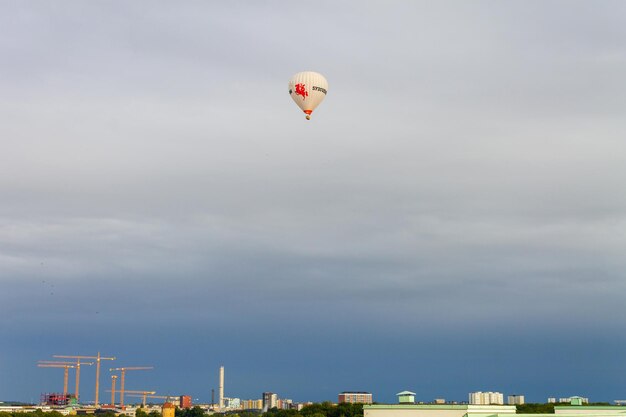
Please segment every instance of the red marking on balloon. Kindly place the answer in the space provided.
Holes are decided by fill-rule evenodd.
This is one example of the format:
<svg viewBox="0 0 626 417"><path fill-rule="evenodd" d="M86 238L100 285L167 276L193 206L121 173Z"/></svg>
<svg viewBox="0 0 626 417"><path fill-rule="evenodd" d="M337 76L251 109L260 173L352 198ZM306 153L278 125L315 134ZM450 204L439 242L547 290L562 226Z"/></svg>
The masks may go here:
<svg viewBox="0 0 626 417"><path fill-rule="evenodd" d="M305 88L305 84L304 84L299 83L295 85L295 91L296 95L300 95L303 97L303 101L308 95L308 93Z"/></svg>

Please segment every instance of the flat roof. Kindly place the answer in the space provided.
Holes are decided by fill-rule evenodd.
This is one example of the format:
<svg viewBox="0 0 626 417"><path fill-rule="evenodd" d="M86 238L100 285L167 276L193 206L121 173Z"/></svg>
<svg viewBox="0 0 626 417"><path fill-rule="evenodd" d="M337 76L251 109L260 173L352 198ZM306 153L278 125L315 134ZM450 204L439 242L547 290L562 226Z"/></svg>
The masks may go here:
<svg viewBox="0 0 626 417"><path fill-rule="evenodd" d="M463 410L476 410L475 414L480 414L480 410L486 410L493 409L494 413L486 412L482 412L489 415L496 414L498 410L505 410L516 409L515 405L486 405L464 404L373 404L369 405L364 405L364 408L379 409L440 409Z"/></svg>
<svg viewBox="0 0 626 417"><path fill-rule="evenodd" d="M564 409L578 409L576 410L583 409L612 409L614 410L619 409L625 411L626 411L626 407L625 406L617 405L578 405L580 406L572 405L555 405L555 408Z"/></svg>

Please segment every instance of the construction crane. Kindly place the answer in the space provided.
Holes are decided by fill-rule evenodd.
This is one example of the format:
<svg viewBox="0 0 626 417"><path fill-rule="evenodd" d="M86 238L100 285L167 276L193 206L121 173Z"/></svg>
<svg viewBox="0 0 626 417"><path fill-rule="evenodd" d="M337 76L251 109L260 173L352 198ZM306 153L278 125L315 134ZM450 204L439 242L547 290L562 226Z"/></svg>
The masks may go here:
<svg viewBox="0 0 626 417"><path fill-rule="evenodd" d="M156 393L155 391L150 391L130 390L125 390L125 395L128 396L133 396L142 397L142 406L145 407L146 403L146 398L148 395L152 395Z"/></svg>
<svg viewBox="0 0 626 417"><path fill-rule="evenodd" d="M81 365L93 365L93 362L80 362L80 358L76 357L72 357L76 359L76 362L69 362L41 361L38 363L45 364L60 364L73 365L76 370L76 376L75 397L77 402L79 402L79 393L80 373L80 369ZM53 357L58 357L57 355Z"/></svg>
<svg viewBox="0 0 626 417"><path fill-rule="evenodd" d="M172 398L177 397L175 396L170 395L166 396L158 395L144 395L132 394L127 395L133 397L138 397L142 396L143 398L143 405L145 408L146 402L146 398L165 399L167 403L168 401L169 403L171 397Z"/></svg>
<svg viewBox="0 0 626 417"><path fill-rule="evenodd" d="M125 376L125 372L129 370L149 370L154 368L152 367L122 367L120 368L110 368L110 371L120 371L121 378L120 385L120 407L124 407L124 392Z"/></svg>
<svg viewBox="0 0 626 417"><path fill-rule="evenodd" d="M100 360L115 360L115 357L102 357L98 351L97 356L84 356L76 355L78 356L64 355L53 355L53 357L60 358L68 358L80 360L81 359L96 359L96 374L95 395L95 401L94 401L96 408L99 404L99 388L100 366ZM76 394L78 399L78 391Z"/></svg>
<svg viewBox="0 0 626 417"><path fill-rule="evenodd" d="M111 406L115 407L115 389L116 381L118 377L117 375L113 375L111 376L112 380L111 397Z"/></svg>
<svg viewBox="0 0 626 417"><path fill-rule="evenodd" d="M70 368L77 368L73 363L66 362L44 361L39 361L37 365L38 367L47 368L64 368L64 381L63 396L65 400L67 398L68 384L68 376Z"/></svg>

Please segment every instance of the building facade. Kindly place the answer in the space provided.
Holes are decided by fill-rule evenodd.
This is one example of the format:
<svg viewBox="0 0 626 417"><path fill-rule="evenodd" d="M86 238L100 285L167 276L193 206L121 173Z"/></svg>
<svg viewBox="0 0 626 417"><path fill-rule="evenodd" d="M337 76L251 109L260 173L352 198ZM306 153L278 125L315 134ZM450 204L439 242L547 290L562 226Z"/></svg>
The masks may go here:
<svg viewBox="0 0 626 417"><path fill-rule="evenodd" d="M262 395L263 407L262 409L266 411L270 409L278 406L278 398L277 394L270 392L264 392Z"/></svg>
<svg viewBox="0 0 626 417"><path fill-rule="evenodd" d="M261 399L252 399L248 400L244 400L241 402L242 406L242 409L247 410L262 410L263 408L263 400Z"/></svg>
<svg viewBox="0 0 626 417"><path fill-rule="evenodd" d="M498 392L482 392L474 392L469 394L469 403L473 405L500 405L504 404L504 397L502 393Z"/></svg>
<svg viewBox="0 0 626 417"><path fill-rule="evenodd" d="M175 417L175 412L176 408L173 404L169 402L165 402L162 407L162 417Z"/></svg>
<svg viewBox="0 0 626 417"><path fill-rule="evenodd" d="M508 396L507 403L510 405L521 405L525 404L525 400L524 395L513 394Z"/></svg>
<svg viewBox="0 0 626 417"><path fill-rule="evenodd" d="M375 405L363 405L364 417L469 417L472 415L479 415L483 417L486 415L511 415L511 417L515 417L516 410L516 406L500 405L460 405L444 404L440 405L432 404L427 405L423 404L413 404Z"/></svg>
<svg viewBox="0 0 626 417"><path fill-rule="evenodd" d="M338 395L338 403L353 403L372 404L372 394L368 392L355 391L357 392L344 391Z"/></svg>
<svg viewBox="0 0 626 417"><path fill-rule="evenodd" d="M581 401L579 405L557 405L554 410L554 414L534 414L524 413L516 414L516 405L453 405L449 404L441 405L406 404L388 405L363 405L364 417L535 417L539 416L574 417L626 417L626 409L622 406L583 406Z"/></svg>
<svg viewBox="0 0 626 417"><path fill-rule="evenodd" d="M223 408L232 410L233 409L240 409L241 407L241 400L238 398L224 397L223 400Z"/></svg>
<svg viewBox="0 0 626 417"><path fill-rule="evenodd" d="M179 397L179 408L183 409L187 409L192 407L192 400L191 396L187 395L183 395Z"/></svg>

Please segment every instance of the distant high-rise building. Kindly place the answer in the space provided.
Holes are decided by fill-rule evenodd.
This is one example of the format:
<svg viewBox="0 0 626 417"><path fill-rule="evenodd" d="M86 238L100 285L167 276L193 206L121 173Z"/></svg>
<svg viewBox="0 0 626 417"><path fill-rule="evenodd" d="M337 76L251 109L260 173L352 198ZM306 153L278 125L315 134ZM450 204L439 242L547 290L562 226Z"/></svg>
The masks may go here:
<svg viewBox="0 0 626 417"><path fill-rule="evenodd" d="M435 404L446 404L446 400L442 398L436 398L434 401Z"/></svg>
<svg viewBox="0 0 626 417"><path fill-rule="evenodd" d="M508 405L521 405L525 404L525 400L524 395L521 395L513 394L508 396L508 402L507 400Z"/></svg>
<svg viewBox="0 0 626 417"><path fill-rule="evenodd" d="M549 397L547 400L548 403L556 403L556 398L554 397Z"/></svg>
<svg viewBox="0 0 626 417"><path fill-rule="evenodd" d="M499 392L482 392L474 392L469 394L469 403L475 405L500 405L504 404L503 394Z"/></svg>
<svg viewBox="0 0 626 417"><path fill-rule="evenodd" d="M179 407L182 409L187 409L192 407L192 400L191 396L185 395L179 397Z"/></svg>
<svg viewBox="0 0 626 417"><path fill-rule="evenodd" d="M266 411L272 408L277 407L278 403L278 398L277 394L270 392L264 392L262 395L263 406L263 410Z"/></svg>
<svg viewBox="0 0 626 417"><path fill-rule="evenodd" d="M353 403L372 404L372 394L368 392L354 391L344 391L338 395L338 403Z"/></svg>

